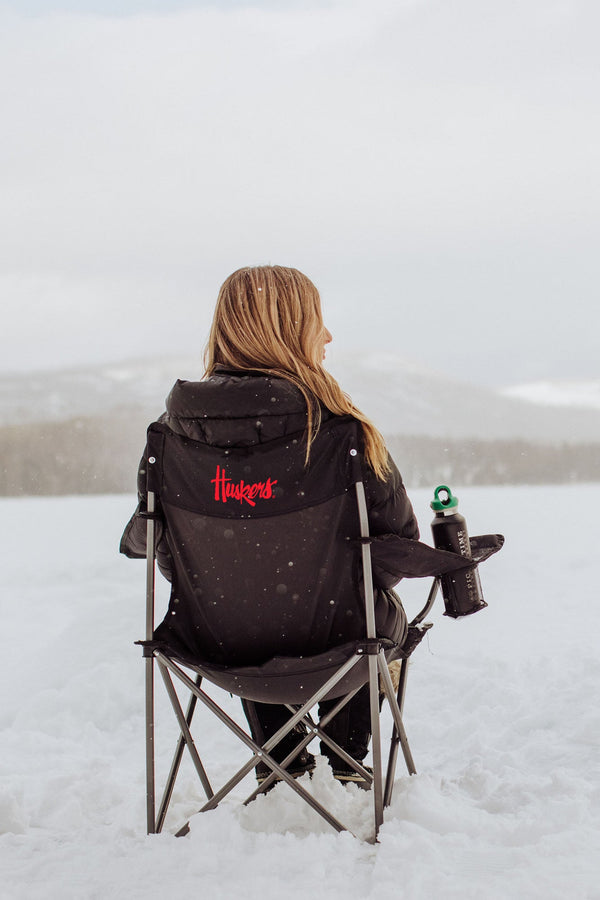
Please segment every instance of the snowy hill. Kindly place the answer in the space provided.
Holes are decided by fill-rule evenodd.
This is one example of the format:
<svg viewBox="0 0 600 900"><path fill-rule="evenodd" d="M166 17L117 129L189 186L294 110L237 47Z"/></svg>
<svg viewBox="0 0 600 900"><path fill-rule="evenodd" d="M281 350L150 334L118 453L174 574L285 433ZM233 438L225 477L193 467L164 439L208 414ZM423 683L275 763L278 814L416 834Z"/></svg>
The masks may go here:
<svg viewBox="0 0 600 900"><path fill-rule="evenodd" d="M343 356L332 358L329 368L358 406L366 410L385 434L427 435L433 437L495 439L518 439L540 442L584 442L600 440L600 411L566 408L559 410L534 405L521 398L509 397L498 391L452 380L442 375L406 364L398 357L384 354L359 356Z"/></svg>
<svg viewBox="0 0 600 900"><path fill-rule="evenodd" d="M531 397L472 386L408 364L399 357L388 354L340 354L329 350L327 366L358 406L367 412L385 434L421 435L441 438L518 439L542 442L591 442L600 440L600 405L585 409L562 402L559 408L530 403ZM0 424L55 421L84 416L100 417L119 412L130 414L148 422L164 409L164 399L177 378L196 380L203 370L199 358L168 358L150 362L139 360L93 368L0 377Z"/></svg>
<svg viewBox="0 0 600 900"><path fill-rule="evenodd" d="M580 408L600 410L600 380L545 380L510 387L503 390L502 394L507 397L514 398L546 406Z"/></svg>
<svg viewBox="0 0 600 900"><path fill-rule="evenodd" d="M7 424L46 421L58 421L81 416L103 416L115 411L135 409L149 417L160 414L164 407L164 399L177 377L195 379L201 376L201 367L197 360L166 359L153 364L138 360L116 365L0 376L0 423Z"/></svg>

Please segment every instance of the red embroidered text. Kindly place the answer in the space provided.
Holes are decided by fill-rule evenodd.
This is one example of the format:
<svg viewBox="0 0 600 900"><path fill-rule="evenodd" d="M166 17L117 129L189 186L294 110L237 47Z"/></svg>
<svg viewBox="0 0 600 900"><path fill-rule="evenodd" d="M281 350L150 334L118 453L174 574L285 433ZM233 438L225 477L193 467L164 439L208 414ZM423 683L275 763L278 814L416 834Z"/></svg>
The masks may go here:
<svg viewBox="0 0 600 900"><path fill-rule="evenodd" d="M269 478L264 482L247 484L242 480L236 484L226 476L226 470L217 465L215 478L210 481L215 485L215 492L214 499L226 503L228 499L237 500L241 503L245 502L252 506L256 505L256 499L270 499L274 498L273 488L277 481Z"/></svg>

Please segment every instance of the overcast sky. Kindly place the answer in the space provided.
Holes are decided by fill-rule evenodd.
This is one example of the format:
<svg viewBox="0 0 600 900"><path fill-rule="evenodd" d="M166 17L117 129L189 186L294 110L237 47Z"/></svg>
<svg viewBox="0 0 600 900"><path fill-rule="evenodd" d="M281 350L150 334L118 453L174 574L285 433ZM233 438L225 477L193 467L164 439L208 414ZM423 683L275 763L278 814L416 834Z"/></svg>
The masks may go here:
<svg viewBox="0 0 600 900"><path fill-rule="evenodd" d="M321 290L327 323L334 336L334 351L379 348L470 381L499 385L547 377L598 377L600 253L598 4L592 0L348 0L344 2L168 2L164 0L17 0L0 2L0 168L2 211L0 230L0 370L28 370L177 352L201 354L218 286L232 270L246 264L278 263L303 269Z"/></svg>

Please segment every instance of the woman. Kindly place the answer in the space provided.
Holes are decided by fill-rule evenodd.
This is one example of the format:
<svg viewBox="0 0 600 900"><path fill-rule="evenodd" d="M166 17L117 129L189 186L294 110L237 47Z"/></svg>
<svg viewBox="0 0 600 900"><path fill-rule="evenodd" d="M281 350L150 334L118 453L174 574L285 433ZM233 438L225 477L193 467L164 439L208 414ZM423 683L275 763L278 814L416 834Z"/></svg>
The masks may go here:
<svg viewBox="0 0 600 900"><path fill-rule="evenodd" d="M333 377L324 369L325 347L333 339L322 320L319 293L311 281L298 270L275 265L238 269L221 286L206 352L204 380L198 383L177 382L167 401L167 412L160 418L172 431L213 446L251 448L302 430L307 435L303 451L308 462L312 445L321 424L335 416L352 416L360 422L367 470L364 475L371 535L391 533L418 540L418 527L399 472L389 456L380 433L343 392ZM364 687L328 725L329 735L357 760L365 759L370 737L368 688ZM242 701L254 738L262 744L290 715L284 707ZM396 640L406 624L398 599L377 591L376 612L379 633ZM145 554L145 523L135 515L123 535L121 550L131 557ZM336 776L341 781L360 781L360 777L322 744ZM156 550L160 568L168 578L170 567L168 535L163 535ZM315 766L313 757L303 750L290 773L299 775ZM278 746L279 760L284 758L295 744L294 736ZM256 770L259 781L269 771L259 763ZM142 477L139 487L142 505L145 487Z"/></svg>

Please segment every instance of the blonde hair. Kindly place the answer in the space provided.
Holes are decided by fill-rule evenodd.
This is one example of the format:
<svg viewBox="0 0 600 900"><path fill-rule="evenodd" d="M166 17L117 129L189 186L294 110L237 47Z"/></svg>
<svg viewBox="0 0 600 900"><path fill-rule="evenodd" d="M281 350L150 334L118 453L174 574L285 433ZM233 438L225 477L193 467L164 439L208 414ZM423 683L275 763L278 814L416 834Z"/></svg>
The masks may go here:
<svg viewBox="0 0 600 900"><path fill-rule="evenodd" d="M205 355L205 377L213 374L217 366L256 371L286 379L300 390L307 404L307 462L311 444L320 426L322 404L335 415L351 415L362 423L366 459L378 478L382 479L389 470L387 451L381 434L363 413L357 409L332 376L323 368L321 356L326 331L322 318L319 293L313 283L297 269L279 266L259 266L239 269L228 277L220 289Z"/></svg>

